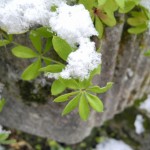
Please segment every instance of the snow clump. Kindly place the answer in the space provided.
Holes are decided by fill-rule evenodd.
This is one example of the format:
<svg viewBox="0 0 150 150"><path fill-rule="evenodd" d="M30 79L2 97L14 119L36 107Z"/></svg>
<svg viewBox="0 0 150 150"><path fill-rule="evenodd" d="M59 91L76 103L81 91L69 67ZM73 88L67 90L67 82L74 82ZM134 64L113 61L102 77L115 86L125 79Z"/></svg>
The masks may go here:
<svg viewBox="0 0 150 150"><path fill-rule="evenodd" d="M138 134L142 134L145 130L143 125L144 119L142 115L137 115L134 123L135 128L135 132Z"/></svg>
<svg viewBox="0 0 150 150"><path fill-rule="evenodd" d="M105 140L105 141L101 143L96 146L96 150L133 150L130 146L123 142L124 141L113 139L109 139Z"/></svg>

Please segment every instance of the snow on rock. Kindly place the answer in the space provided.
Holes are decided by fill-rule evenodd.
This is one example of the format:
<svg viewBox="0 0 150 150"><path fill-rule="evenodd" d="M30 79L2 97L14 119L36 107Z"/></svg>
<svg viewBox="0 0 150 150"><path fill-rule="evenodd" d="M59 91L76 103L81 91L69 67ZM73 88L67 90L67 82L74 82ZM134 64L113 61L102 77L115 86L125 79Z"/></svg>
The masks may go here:
<svg viewBox="0 0 150 150"><path fill-rule="evenodd" d="M109 139L105 140L105 141L101 143L96 146L96 150L133 150L131 147L122 141L120 140L110 139Z"/></svg>
<svg viewBox="0 0 150 150"><path fill-rule="evenodd" d="M137 115L134 123L135 128L135 132L138 134L142 134L145 130L143 125L144 119L142 115Z"/></svg>
<svg viewBox="0 0 150 150"><path fill-rule="evenodd" d="M73 46L75 43L79 43L79 39L82 37L83 38L88 38L93 35L98 35L97 31L95 29L89 13L85 8L83 5L78 5L70 6L66 4L63 4L59 7L58 7L56 12L54 12L53 17L50 18L50 22L49 22L52 29L54 31L58 34L57 35L64 39L70 44Z"/></svg>
<svg viewBox="0 0 150 150"><path fill-rule="evenodd" d="M140 104L139 108L143 110L146 110L149 114L150 112L150 95L148 95L147 99L142 103Z"/></svg>

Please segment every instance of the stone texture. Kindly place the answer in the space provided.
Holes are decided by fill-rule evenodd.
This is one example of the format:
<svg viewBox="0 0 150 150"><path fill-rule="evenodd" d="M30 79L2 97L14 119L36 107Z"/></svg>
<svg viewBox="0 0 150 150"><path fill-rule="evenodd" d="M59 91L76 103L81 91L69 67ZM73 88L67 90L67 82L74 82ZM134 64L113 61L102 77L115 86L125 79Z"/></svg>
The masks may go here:
<svg viewBox="0 0 150 150"><path fill-rule="evenodd" d="M121 111L126 107L133 104L134 100L142 96L147 93L150 93L150 59L144 56L143 53L148 48L150 48L150 36L146 33L137 36L135 35L129 35L126 31L126 26L123 24L119 24L113 28L107 28L105 34L104 39L101 43L103 58L102 56L103 62L101 76L96 77L93 82L101 86L105 85L109 81L114 81L114 86L107 94L99 95L103 101L105 106L105 110L102 114L98 113L92 112L88 121L86 122L81 121L76 111L74 111L69 115L62 117L61 114L65 104L57 104L52 102L53 98L50 94L48 87L51 85L51 81L46 81L47 85L41 83L45 82L41 77L31 82L25 82L20 79L21 73L24 69L31 61L22 60L14 57L10 52L11 46L4 47L0 49L0 84L5 85L2 91L2 95L6 98L7 102L0 116L0 124L13 128L44 137L52 138L57 141L70 144L77 143L89 135L93 127L102 125L103 122L113 117L117 113ZM15 40L27 45L31 45L27 39L27 34L21 36L17 36ZM33 101L38 98L39 104L38 104Z"/></svg>

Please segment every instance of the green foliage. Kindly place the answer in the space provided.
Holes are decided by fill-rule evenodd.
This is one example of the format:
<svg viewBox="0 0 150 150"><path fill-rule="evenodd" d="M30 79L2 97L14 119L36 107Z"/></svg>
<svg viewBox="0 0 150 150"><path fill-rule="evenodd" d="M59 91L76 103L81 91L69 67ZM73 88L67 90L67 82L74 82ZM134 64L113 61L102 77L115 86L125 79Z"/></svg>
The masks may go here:
<svg viewBox="0 0 150 150"><path fill-rule="evenodd" d="M41 61L42 60L38 59L36 61L26 68L22 74L22 76L21 76L23 80L31 80L35 78L39 75L39 70L41 67Z"/></svg>
<svg viewBox="0 0 150 150"><path fill-rule="evenodd" d="M6 133L8 132L4 133L0 133L0 144L9 145L7 144L12 144L16 142L16 140L8 140L9 134L11 133Z"/></svg>
<svg viewBox="0 0 150 150"><path fill-rule="evenodd" d="M105 93L106 92L112 87L113 83L112 82L108 82L105 87L100 88L99 86L92 86L89 88L87 90L94 93Z"/></svg>
<svg viewBox="0 0 150 150"><path fill-rule="evenodd" d="M79 101L81 97L81 93L78 94L71 100L70 101L66 106L63 111L62 114L63 115L65 115L71 112L72 111L77 107L78 107Z"/></svg>
<svg viewBox="0 0 150 150"><path fill-rule="evenodd" d="M5 33L5 32L0 29L0 47L5 46L11 43L13 39L13 36L11 34L9 35Z"/></svg>
<svg viewBox="0 0 150 150"><path fill-rule="evenodd" d="M54 102L64 102L68 100L69 100L69 98L79 93L80 92L70 92L72 93L68 93L60 96L54 99Z"/></svg>
<svg viewBox="0 0 150 150"><path fill-rule="evenodd" d="M88 118L90 114L90 107L94 109L95 111L99 112L103 112L103 104L101 100L94 94L97 93L103 93L110 89L112 86L112 82L108 82L106 86L101 88L98 86L94 86L90 81L91 78L89 76L89 79L81 81L76 80L72 79L68 80L64 79L59 79L54 81L52 85L51 91L52 95L55 95L60 94L67 88L74 90L75 90L75 92L71 92L60 96L54 99L54 102L64 102L69 101L62 113L62 115L65 115L69 113L78 107L79 114L82 120L86 121ZM94 74L92 75L93 77L95 72L95 74L99 73L96 71L100 69L98 68L99 69L95 69L91 74Z"/></svg>
<svg viewBox="0 0 150 150"><path fill-rule="evenodd" d="M138 11L132 11L131 14L132 17L128 18L127 23L128 21L128 24L132 26L132 27L128 29L128 32L134 34L138 34L143 32L147 30L148 28L148 23L149 19L147 15L144 10L143 8L140 12Z"/></svg>
<svg viewBox="0 0 150 150"><path fill-rule="evenodd" d="M104 28L102 23L98 17L97 15L95 18L95 27L99 34L99 38L102 38Z"/></svg>
<svg viewBox="0 0 150 150"><path fill-rule="evenodd" d="M0 40L0 47L3 46L5 46L11 42L7 40Z"/></svg>
<svg viewBox="0 0 150 150"><path fill-rule="evenodd" d="M150 56L150 50L149 50L145 52L144 55L146 56Z"/></svg>
<svg viewBox="0 0 150 150"><path fill-rule="evenodd" d="M82 120L85 121L87 120L90 114L90 110L88 102L85 96L85 95L84 91L81 95L79 105L79 114Z"/></svg>
<svg viewBox="0 0 150 150"><path fill-rule="evenodd" d="M66 88L65 84L61 84L63 83L59 80L55 80L52 85L51 90L52 95L57 95L63 92Z"/></svg>
<svg viewBox="0 0 150 150"><path fill-rule="evenodd" d="M45 67L39 69L39 71L50 72L55 73L63 71L62 70L65 66L62 64L54 64L52 65L48 65Z"/></svg>
<svg viewBox="0 0 150 150"><path fill-rule="evenodd" d="M66 61L68 57L68 56L72 51L72 49L70 45L64 40L59 37L55 36L54 36L52 40L53 46L55 50L60 57L61 58Z"/></svg>
<svg viewBox="0 0 150 150"><path fill-rule="evenodd" d="M86 97L90 105L94 110L98 112L102 112L103 110L103 104L101 100L96 96L89 93L88 94L87 92Z"/></svg>
<svg viewBox="0 0 150 150"><path fill-rule="evenodd" d="M38 54L36 53L31 49L27 47L23 46L16 46L16 47L12 49L13 56L14 54L16 57L23 58L33 58L38 57Z"/></svg>
<svg viewBox="0 0 150 150"><path fill-rule="evenodd" d="M1 112L6 102L4 98L0 99L0 112Z"/></svg>

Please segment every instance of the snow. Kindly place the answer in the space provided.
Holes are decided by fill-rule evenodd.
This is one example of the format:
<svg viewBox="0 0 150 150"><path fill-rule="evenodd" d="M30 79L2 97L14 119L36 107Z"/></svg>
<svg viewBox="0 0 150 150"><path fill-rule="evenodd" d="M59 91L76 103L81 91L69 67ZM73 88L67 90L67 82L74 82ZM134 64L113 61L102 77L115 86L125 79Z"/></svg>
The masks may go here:
<svg viewBox="0 0 150 150"><path fill-rule="evenodd" d="M0 134L10 134L12 132L4 130L3 131L1 124L0 127Z"/></svg>
<svg viewBox="0 0 150 150"><path fill-rule="evenodd" d="M107 139L107 140L101 143L96 146L96 150L133 150L130 146L123 142L124 141L113 139Z"/></svg>
<svg viewBox="0 0 150 150"><path fill-rule="evenodd" d="M144 119L142 115L137 115L134 123L135 128L135 132L138 134L142 134L145 130L143 125Z"/></svg>
<svg viewBox="0 0 150 150"><path fill-rule="evenodd" d="M45 26L49 24L49 19L51 14L49 10L50 10L51 6L55 5L59 5L64 1L60 0L56 0L52 1L48 0L20 0L2 0L4 1L0 1L0 23L0 27L8 33L11 34L22 33L28 31L30 27L37 25L41 25Z"/></svg>
<svg viewBox="0 0 150 150"><path fill-rule="evenodd" d="M89 12L85 9L83 5L78 5L70 6L66 4L63 4L59 7L58 7L56 12L54 12L53 17L51 17L49 22L52 29L54 31L58 34L57 35L66 40L70 45L74 46L74 44L79 43L80 38L88 38L93 35L98 35L97 31L95 29L91 19L90 16Z"/></svg>
<svg viewBox="0 0 150 150"><path fill-rule="evenodd" d="M140 5L144 7L150 11L150 0L141 0L140 3Z"/></svg>
<svg viewBox="0 0 150 150"><path fill-rule="evenodd" d="M101 54L96 52L95 49L95 43L90 41L89 39L81 38L80 40L80 44L79 48L75 51L71 53L70 54L67 60L68 64L65 69L60 73L61 77L66 79L69 78L80 78L82 80L89 77L90 72L96 68L97 68L100 63L101 65Z"/></svg>
<svg viewBox="0 0 150 150"><path fill-rule="evenodd" d="M150 95L148 95L147 99L142 103L140 104L139 108L143 110L146 110L149 114L150 112Z"/></svg>

